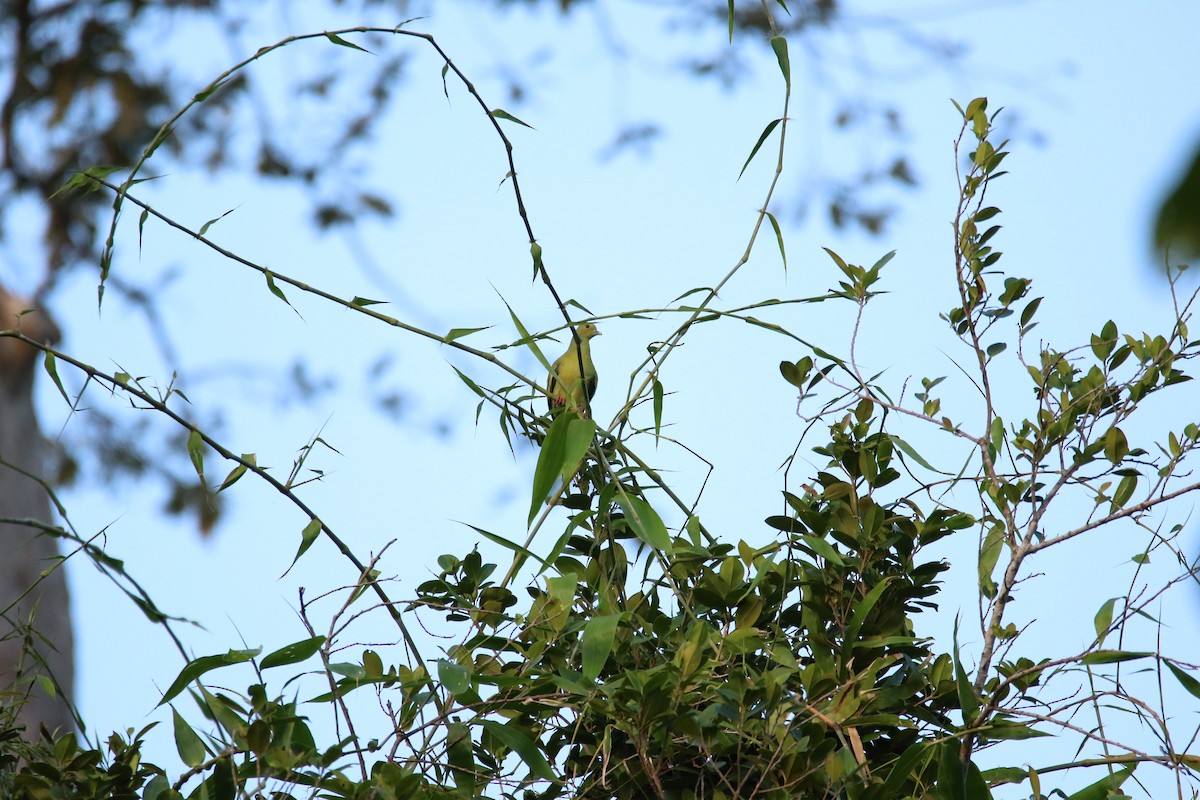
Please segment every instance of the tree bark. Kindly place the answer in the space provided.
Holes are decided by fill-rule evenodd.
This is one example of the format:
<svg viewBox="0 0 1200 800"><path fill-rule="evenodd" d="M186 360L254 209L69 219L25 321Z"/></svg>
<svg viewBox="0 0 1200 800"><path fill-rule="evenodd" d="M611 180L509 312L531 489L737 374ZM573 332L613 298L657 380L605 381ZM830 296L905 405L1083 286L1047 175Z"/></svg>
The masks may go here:
<svg viewBox="0 0 1200 800"><path fill-rule="evenodd" d="M40 351L16 338L0 337L0 724L14 715L28 738L37 738L41 727L62 733L75 728L70 701L74 688L73 640L67 584L57 539L37 524L54 525L50 499L44 487L31 476L45 478L49 447L38 429L32 394L36 364L40 362ZM60 331L47 314L0 288L0 331L16 330L37 341L56 342ZM53 692L43 685L49 678Z"/></svg>

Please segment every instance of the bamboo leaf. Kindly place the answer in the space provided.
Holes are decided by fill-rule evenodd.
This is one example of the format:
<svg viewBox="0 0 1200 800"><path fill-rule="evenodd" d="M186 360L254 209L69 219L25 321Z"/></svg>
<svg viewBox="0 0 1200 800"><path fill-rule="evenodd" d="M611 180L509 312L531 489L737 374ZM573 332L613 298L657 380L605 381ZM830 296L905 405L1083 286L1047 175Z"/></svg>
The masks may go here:
<svg viewBox="0 0 1200 800"><path fill-rule="evenodd" d="M665 525L653 508L644 500L638 497L625 494L618 495L617 501L625 513L627 522L640 540L658 550L667 552L671 551L671 541Z"/></svg>
<svg viewBox="0 0 1200 800"><path fill-rule="evenodd" d="M335 44L370 54L370 51L358 45L344 39L335 33L330 32L326 32L325 35L327 39Z"/></svg>
<svg viewBox="0 0 1200 800"><path fill-rule="evenodd" d="M319 651L326 640L325 636L318 635L280 648L263 658L260 664L261 669L265 669L302 662Z"/></svg>
<svg viewBox="0 0 1200 800"><path fill-rule="evenodd" d="M744 174L749 165L766 140L782 120L776 119L768 123L755 144L739 173L738 177L739 181Z"/></svg>
<svg viewBox="0 0 1200 800"><path fill-rule="evenodd" d="M533 127L505 111L501 109L495 109L490 112L490 116L494 118L510 121L531 129L531 130L535 130Z"/></svg>
<svg viewBox="0 0 1200 800"><path fill-rule="evenodd" d="M620 614L592 616L584 626L582 637L582 671L585 677L593 680L598 677L611 653L617 627L621 618Z"/></svg>
<svg viewBox="0 0 1200 800"><path fill-rule="evenodd" d="M503 725L493 720L485 720L482 725L490 734L519 756L533 775L556 784L561 784L561 780L555 773L534 741L513 722Z"/></svg>
<svg viewBox="0 0 1200 800"><path fill-rule="evenodd" d="M230 650L224 654L206 656L195 659L187 664L173 682L157 705L160 706L167 703L182 692L188 685L201 676L212 670L222 667L249 661L254 658L261 652L261 648L242 650Z"/></svg>

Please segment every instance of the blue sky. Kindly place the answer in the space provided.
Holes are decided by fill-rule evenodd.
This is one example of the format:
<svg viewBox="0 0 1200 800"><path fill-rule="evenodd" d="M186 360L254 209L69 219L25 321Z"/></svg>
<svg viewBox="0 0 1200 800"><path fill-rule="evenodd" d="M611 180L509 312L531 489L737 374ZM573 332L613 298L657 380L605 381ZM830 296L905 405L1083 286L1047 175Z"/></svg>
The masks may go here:
<svg viewBox="0 0 1200 800"><path fill-rule="evenodd" d="M1065 348L1114 318L1123 331L1161 330L1169 322L1169 299L1147 241L1153 203L1200 136L1200 101L1186 93L1200 67L1193 41L1200 7L1183 3L1151 4L1108 16L1083 2L924 5L888 4L888 12L922 34L967 43L970 52L951 70L927 62L890 35L877 5L852 3L853 33L825 35L813 51L793 42L793 119L779 198L789 205L832 167L901 149L911 155L921 188L893 195L897 219L881 238L834 231L814 206L801 225L782 213L790 264L785 273L772 238L763 238L718 305L818 294L837 280L822 245L859 264L898 250L860 335L860 359L900 386L906 377L950 375L961 355L936 315L953 301L950 221L955 203L953 141L959 126L951 101L987 95L1011 127L1010 175L996 185L1006 271L1033 279L1043 302L1039 335ZM654 8L618 2L565 19L516 9L495 17L468 3L443 3L412 28L433 33L491 103L507 108L536 129L508 126L531 219L559 291L600 315L668 305L681 292L718 281L741 256L768 184L774 145L763 150L739 182L738 173L760 130L782 112L782 84L772 58L745 50L750 77L734 91L688 79L672 67L683 54L721 47L719 31L666 36ZM445 552L464 554L478 541L466 522L521 540L535 455L523 449L513 458L486 410L476 429L474 400L448 363L493 386L509 382L504 374L424 341L288 291L297 313L268 294L262 280L164 227L148 224L139 254L135 215L126 215L114 270L144 279L172 269L178 276L159 296L188 374L209 376L186 388L196 407L221 414L227 444L285 472L301 445L318 434L338 451L318 449L309 464L326 472L303 496L363 555L393 543L381 565L406 598ZM210 232L223 246L337 294L392 300L385 311L429 329L494 326L466 341L480 348L516 339L501 296L534 328L557 326L558 314L541 285L530 285L527 243L513 208L502 150L476 106L453 84L447 102L433 53L399 38L384 46L412 54L400 99L356 176L390 188L401 201L398 220L365 226L362 243L387 282L377 282L342 238L314 233L294 187L266 187L232 175L217 181L173 166L143 193L167 214L196 227L234 207ZM211 541L157 514L158 499L131 485L115 491L73 490L66 499L80 532L107 530L107 546L170 612L202 623L186 637L196 656L248 645L272 649L307 636L295 615L297 586L313 593L354 582L354 572L322 541L282 580L306 520L270 490L244 479L232 494L228 519ZM742 324L699 326L663 373L670 433L714 463L699 509L706 526L733 540L767 541L763 518L780 510L781 463L804 427L777 362L805 354L793 344ZM165 638L88 567L77 563L71 573L80 639L81 704L94 733L141 726L181 665ZM1129 589L1130 559L1143 546L1133 529L1070 544L1037 567L1047 576L1023 586L1014 619L1030 623L1029 650L1051 656L1084 648L1098 604ZM173 365L163 363L144 329L116 304L95 315L94 282L84 279L60 291L53 310L68 322L66 348L93 362L168 381ZM594 407L603 421L619 406L647 345L670 333L676 316L607 322L594 350L603 377ZM905 140L839 137L830 130L831 91L868 92L903 111ZM783 306L764 316L831 350L845 353L852 308ZM944 637L958 612L973 633L974 540L946 546L953 565L941 613L922 623ZM241 34L248 52L288 34L398 20L318 16L310 9ZM321 42L297 46L254 68L278 80L320 58L354 71L368 56ZM311 404L284 403L277 372L298 357L342 387ZM706 478L704 464L685 452L643 438L638 447L690 498ZM407 393L405 421L396 426L373 410L367 376L382 352L392 357L388 379ZM1173 655L1196 662L1195 595L1184 591L1163 612L1175 622L1162 646ZM197 31L176 32L200 85L236 60ZM645 154L601 157L617 126L642 119L661 122L664 133ZM300 147L321 145L323 111L298 113L270 95L275 124ZM1156 425L1189 418L1197 397L1189 384L1156 411ZM48 434L72 424L52 389L43 386L42 419ZM504 99L503 69L516 67L534 90L519 107ZM530 354L506 349L499 357L532 376L542 372ZM394 639L390 630L366 622L346 642ZM914 429L905 435L940 454L946 439ZM602 32L628 46L629 57L614 63ZM1170 519L1184 522L1192 506L1186 499ZM236 691L250 681L245 672L228 680ZM172 751L165 731L153 746Z"/></svg>

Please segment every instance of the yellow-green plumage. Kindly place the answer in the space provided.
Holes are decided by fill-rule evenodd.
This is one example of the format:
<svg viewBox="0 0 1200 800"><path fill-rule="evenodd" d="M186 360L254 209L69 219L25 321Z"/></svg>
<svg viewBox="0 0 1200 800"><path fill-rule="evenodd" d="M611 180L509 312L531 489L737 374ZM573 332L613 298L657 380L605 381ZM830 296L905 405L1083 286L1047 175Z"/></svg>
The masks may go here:
<svg viewBox="0 0 1200 800"><path fill-rule="evenodd" d="M550 410L564 406L573 406L582 413L586 410L585 396L588 401L595 395L598 379L597 373L590 354L590 341L593 337L601 335L594 323L589 322L577 327L578 344L573 336L566 351L553 363L547 385ZM580 363L583 367L582 380L580 373Z"/></svg>

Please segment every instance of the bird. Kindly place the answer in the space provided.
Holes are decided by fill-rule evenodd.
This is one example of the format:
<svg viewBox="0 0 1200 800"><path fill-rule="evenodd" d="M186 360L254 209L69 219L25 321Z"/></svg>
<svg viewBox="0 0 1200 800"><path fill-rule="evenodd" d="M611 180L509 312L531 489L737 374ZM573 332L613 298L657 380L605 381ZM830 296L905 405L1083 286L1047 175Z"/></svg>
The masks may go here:
<svg viewBox="0 0 1200 800"><path fill-rule="evenodd" d="M594 323L589 322L578 326L566 351L553 363L547 382L549 407L551 411L569 405L579 410L581 414L586 415L585 393L588 401L595 395L598 381L597 372L592 360L590 350L590 339L601 334ZM583 371L582 381L579 374L581 362Z"/></svg>

